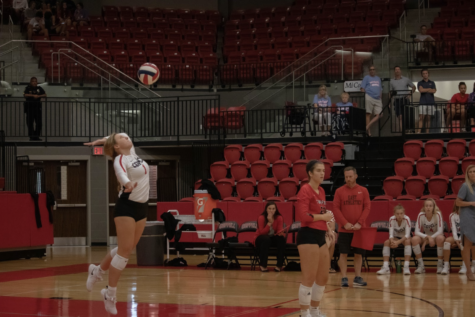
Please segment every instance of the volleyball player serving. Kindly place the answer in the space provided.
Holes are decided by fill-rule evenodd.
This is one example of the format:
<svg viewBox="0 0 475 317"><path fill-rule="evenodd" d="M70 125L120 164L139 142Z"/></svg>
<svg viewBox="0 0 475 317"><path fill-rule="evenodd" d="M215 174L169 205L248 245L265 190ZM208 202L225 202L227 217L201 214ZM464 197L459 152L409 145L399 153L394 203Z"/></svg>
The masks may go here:
<svg viewBox="0 0 475 317"><path fill-rule="evenodd" d="M325 193L323 189L320 185L324 180L325 168L323 163L312 159L306 166L309 182L300 189L296 206L297 213L301 222L301 228L298 233L297 240L297 244L301 262L302 280L299 290L299 300L301 312L301 317L319 317L324 316L321 312L319 307L321 302L329 275L329 264L330 266L328 246L334 241L335 237L334 232L328 227L328 222L334 222L333 213L326 209L326 204Z"/></svg>
<svg viewBox="0 0 475 317"><path fill-rule="evenodd" d="M129 256L141 237L145 226L148 206L149 192L149 167L147 163L137 156L132 142L126 133L113 133L108 137L85 144L89 146L104 145L104 152L114 160L114 170L121 187L114 211L114 221L116 226L118 246L110 251L98 266L91 264L88 271L88 277L86 286L88 291L92 291L94 285L97 281L102 280L102 275L110 268L108 283L108 287L101 290L106 311L113 315L117 314L116 303L116 296L117 284L121 274L127 264Z"/></svg>

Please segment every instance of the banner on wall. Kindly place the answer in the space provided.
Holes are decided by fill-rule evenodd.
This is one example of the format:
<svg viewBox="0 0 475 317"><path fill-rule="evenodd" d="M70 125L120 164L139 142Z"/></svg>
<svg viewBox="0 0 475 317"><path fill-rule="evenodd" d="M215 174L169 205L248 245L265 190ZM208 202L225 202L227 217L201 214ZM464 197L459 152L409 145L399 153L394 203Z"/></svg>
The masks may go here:
<svg viewBox="0 0 475 317"><path fill-rule="evenodd" d="M347 92L360 92L360 91L362 80L357 80L359 81L345 81L344 84L344 91Z"/></svg>

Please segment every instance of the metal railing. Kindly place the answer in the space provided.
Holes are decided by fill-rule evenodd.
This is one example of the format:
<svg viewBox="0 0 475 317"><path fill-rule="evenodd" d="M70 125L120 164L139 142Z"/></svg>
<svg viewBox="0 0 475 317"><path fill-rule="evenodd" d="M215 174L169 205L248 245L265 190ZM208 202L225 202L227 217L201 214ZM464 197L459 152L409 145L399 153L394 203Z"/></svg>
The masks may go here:
<svg viewBox="0 0 475 317"><path fill-rule="evenodd" d="M404 34L404 41L407 41L407 17L406 10L405 12L404 10L399 19L399 23L400 39L403 39L402 35ZM403 34L403 30L404 28L404 32Z"/></svg>
<svg viewBox="0 0 475 317"><path fill-rule="evenodd" d="M425 0L418 0L418 8L419 24L421 20L421 6L422 8L422 16L425 17Z"/></svg>
<svg viewBox="0 0 475 317"><path fill-rule="evenodd" d="M248 94L244 97L245 101L244 105L249 109L253 109L261 104L263 100L267 100L266 93L275 89L275 88L279 89L290 84L295 76L293 73L298 70L301 69L311 62L320 59L328 49L324 46L330 41L341 41L350 39L375 38L379 38L383 39L382 43L383 47L385 42L389 46L388 35L378 36L349 37L331 38L324 41L319 45L315 47L297 60L281 70L255 88ZM381 54L382 58L382 66L384 69L384 51L383 49ZM389 64L389 48L387 54L388 66ZM343 80L343 66L341 70ZM338 47L342 47L341 45L337 45Z"/></svg>
<svg viewBox="0 0 475 317"><path fill-rule="evenodd" d="M406 46L408 66L419 66L423 63L433 63L436 65L441 65L449 63L454 64L464 63L471 64L475 62L475 56L474 52L475 40L448 40L440 41L407 42L406 41Z"/></svg>

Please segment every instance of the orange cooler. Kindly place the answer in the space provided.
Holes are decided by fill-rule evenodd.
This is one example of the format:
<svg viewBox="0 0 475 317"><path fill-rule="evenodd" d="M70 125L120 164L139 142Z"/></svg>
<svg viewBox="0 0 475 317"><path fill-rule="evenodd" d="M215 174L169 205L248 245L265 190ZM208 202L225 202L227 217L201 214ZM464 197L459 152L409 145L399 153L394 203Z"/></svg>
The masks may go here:
<svg viewBox="0 0 475 317"><path fill-rule="evenodd" d="M207 190L195 190L193 195L194 201L194 212L196 220L206 220L212 218L212 211L217 205L217 201L213 199Z"/></svg>

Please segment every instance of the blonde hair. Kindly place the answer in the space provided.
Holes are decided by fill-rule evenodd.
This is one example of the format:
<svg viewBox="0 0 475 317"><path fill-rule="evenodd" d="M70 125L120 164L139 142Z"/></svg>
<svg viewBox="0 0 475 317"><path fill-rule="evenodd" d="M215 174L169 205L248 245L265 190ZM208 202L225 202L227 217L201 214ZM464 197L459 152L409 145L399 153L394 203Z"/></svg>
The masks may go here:
<svg viewBox="0 0 475 317"><path fill-rule="evenodd" d="M460 207L456 205L455 201L453 206L452 213L455 214L459 214L460 212Z"/></svg>
<svg viewBox="0 0 475 317"><path fill-rule="evenodd" d="M436 203L436 201L432 198L428 198L424 203L423 208L422 206L421 212L425 212L425 204L427 201L431 201L433 203L434 207L433 214L440 213L440 210Z"/></svg>
<svg viewBox="0 0 475 317"><path fill-rule="evenodd" d="M114 160L119 154L114 147L117 143L115 139L115 136L118 134L116 133L112 133L107 139L104 145L104 153L110 157Z"/></svg>
<svg viewBox="0 0 475 317"><path fill-rule="evenodd" d="M341 93L340 97L343 98L345 96L347 96L349 99L349 94L346 92L342 92L344 93Z"/></svg>
<svg viewBox="0 0 475 317"><path fill-rule="evenodd" d="M398 204L398 205L394 207L393 212L395 215L396 213L396 211L399 210L403 210L404 214L405 212L405 208L400 204Z"/></svg>
<svg viewBox="0 0 475 317"><path fill-rule="evenodd" d="M468 174L469 176L469 173L470 169L475 168L475 165L469 165L466 170L465 173L465 183L468 188L468 189L472 195L474 192L472 187L473 183L470 180Z"/></svg>
<svg viewBox="0 0 475 317"><path fill-rule="evenodd" d="M320 91L322 88L325 89L325 96L323 97L328 97L327 90L327 89L326 85L320 85L318 89Z"/></svg>

